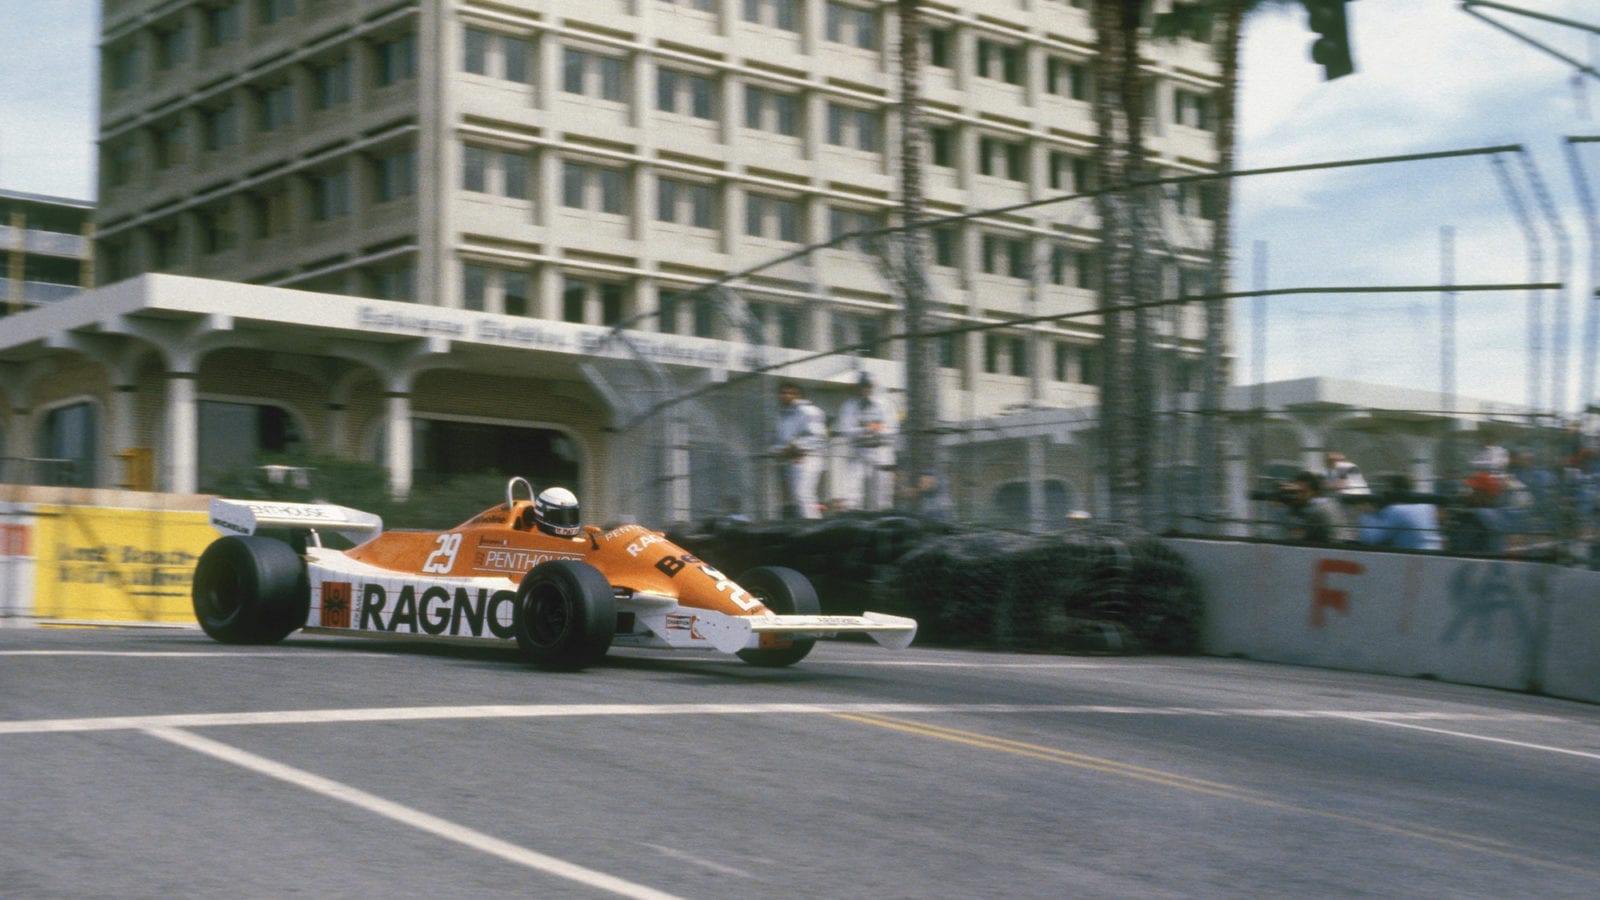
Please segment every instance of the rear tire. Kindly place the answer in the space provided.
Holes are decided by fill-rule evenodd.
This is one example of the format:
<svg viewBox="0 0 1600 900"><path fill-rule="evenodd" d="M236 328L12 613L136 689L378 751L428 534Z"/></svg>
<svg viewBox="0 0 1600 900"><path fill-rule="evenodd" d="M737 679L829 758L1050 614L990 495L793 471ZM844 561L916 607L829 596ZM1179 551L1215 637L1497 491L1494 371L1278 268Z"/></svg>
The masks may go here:
<svg viewBox="0 0 1600 900"><path fill-rule="evenodd" d="M192 583L192 600L196 619L207 635L220 642L232 644L274 644L305 625L309 611L310 591L304 563L293 549L279 540L253 536L224 536L207 547L197 563Z"/></svg>
<svg viewBox="0 0 1600 900"><path fill-rule="evenodd" d="M758 567L745 573L736 580L738 585L757 597L770 611L781 615L820 615L820 602L812 583L800 572L784 567ZM813 639L779 641L773 646L738 651L739 658L754 666L772 668L789 666L801 660L810 653L815 643Z"/></svg>
<svg viewBox="0 0 1600 900"><path fill-rule="evenodd" d="M556 560L534 566L521 581L514 610L513 625L518 645L525 660L541 668L570 671L580 669L599 661L608 651L616 630L615 602L611 585L595 566L576 560Z"/></svg>

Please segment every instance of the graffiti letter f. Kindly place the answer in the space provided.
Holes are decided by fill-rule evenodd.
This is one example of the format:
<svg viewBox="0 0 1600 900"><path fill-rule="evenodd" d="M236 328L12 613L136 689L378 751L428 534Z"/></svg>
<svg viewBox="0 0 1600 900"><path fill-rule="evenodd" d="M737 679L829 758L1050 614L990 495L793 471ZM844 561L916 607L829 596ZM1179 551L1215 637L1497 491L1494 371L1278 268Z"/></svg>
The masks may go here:
<svg viewBox="0 0 1600 900"><path fill-rule="evenodd" d="M1314 572L1310 623L1312 627L1320 629L1324 626L1324 609L1331 609L1348 614L1348 595L1345 591L1327 587L1325 582L1328 574L1358 575L1364 573L1364 566L1355 561L1336 559L1318 559Z"/></svg>

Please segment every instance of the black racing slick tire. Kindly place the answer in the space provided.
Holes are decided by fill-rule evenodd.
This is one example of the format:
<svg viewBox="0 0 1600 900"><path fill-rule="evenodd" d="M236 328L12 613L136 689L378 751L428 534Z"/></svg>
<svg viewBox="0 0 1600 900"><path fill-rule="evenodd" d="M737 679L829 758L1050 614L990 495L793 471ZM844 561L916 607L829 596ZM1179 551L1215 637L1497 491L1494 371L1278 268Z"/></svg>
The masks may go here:
<svg viewBox="0 0 1600 900"><path fill-rule="evenodd" d="M211 543L198 559L192 583L192 600L196 618L205 633L217 641L230 644L274 644L305 625L309 611L310 589L303 560L288 544L275 539L253 536L225 536Z"/></svg>
<svg viewBox="0 0 1600 900"><path fill-rule="evenodd" d="M784 567L758 567L748 571L735 580L738 585L757 597L770 611L781 615L816 615L820 613L820 602L812 583L800 572ZM767 668L785 667L798 662L811 652L816 641L807 639L777 641L773 646L738 651L738 657L751 665Z"/></svg>
<svg viewBox="0 0 1600 900"><path fill-rule="evenodd" d="M519 586L513 617L514 632L522 655L527 662L545 669L573 671L598 662L608 651L616 630L615 600L611 585L598 569L582 561L566 559L542 563L529 571Z"/></svg>

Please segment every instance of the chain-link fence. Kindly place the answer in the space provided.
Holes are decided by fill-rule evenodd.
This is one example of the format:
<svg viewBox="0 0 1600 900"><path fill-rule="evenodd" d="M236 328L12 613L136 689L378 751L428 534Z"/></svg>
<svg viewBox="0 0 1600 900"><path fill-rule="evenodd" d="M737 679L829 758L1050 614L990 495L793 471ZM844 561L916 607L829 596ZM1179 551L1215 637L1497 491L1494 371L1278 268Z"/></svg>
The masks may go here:
<svg viewBox="0 0 1600 900"><path fill-rule="evenodd" d="M1159 532L1287 539L1304 537L1282 488L1303 470L1324 475L1329 451L1358 464L1376 503L1338 502L1332 540L1359 540L1361 520L1400 500L1436 506L1440 548L1473 508L1494 509L1499 537L1479 552L1587 553L1579 546L1592 532L1596 471L1583 409L1566 398L1593 395L1595 307L1570 301L1579 279L1561 217L1587 213L1580 138L1566 144L1578 201L1559 209L1527 150L1508 146L1235 173L1237 195L1270 189L1303 195L1330 182L1376 193L1403 182L1425 197L1416 220L1375 226L1371 209L1318 217L1297 209L1256 219L1281 226L1289 252L1273 266L1299 285L1269 287L1263 241L1238 256L1252 274L1248 291L1213 292L1206 185L1216 176L1178 176L1114 193L1139 210L1137 249L1149 268L1149 287L1117 310L1097 302L1094 192L938 217L911 229L835 227L835 239L679 293L674 301L692 308L696 333L737 343L732 363L707 374L642 361L594 361L591 374L627 413L621 434L648 450L648 460L616 485L625 509L661 522L773 521L783 516L782 459L773 456L780 381L796 381L822 410L832 428L814 498L816 514L835 514L864 505L840 416L862 372L874 377L891 404L904 408L903 237L914 232L931 247L929 275L941 420L925 432L898 436L902 458L909 440L928 441L936 463L928 472L896 471L892 507L962 524L1041 534L1066 531L1085 521ZM1112 435L1098 401L1108 387L1107 372L1142 383L1148 400L1118 412L1143 424ZM1139 351L1110 367L1101 337L1109 319L1121 316ZM1234 385L1209 398L1204 391L1207 342L1221 343L1219 383ZM1146 461L1132 484L1110 478L1110 464L1135 453ZM1481 507L1469 486L1480 472L1496 478L1492 501ZM1206 331L1206 304L1226 303L1228 332ZM1516 254L1503 245L1508 234L1525 238Z"/></svg>

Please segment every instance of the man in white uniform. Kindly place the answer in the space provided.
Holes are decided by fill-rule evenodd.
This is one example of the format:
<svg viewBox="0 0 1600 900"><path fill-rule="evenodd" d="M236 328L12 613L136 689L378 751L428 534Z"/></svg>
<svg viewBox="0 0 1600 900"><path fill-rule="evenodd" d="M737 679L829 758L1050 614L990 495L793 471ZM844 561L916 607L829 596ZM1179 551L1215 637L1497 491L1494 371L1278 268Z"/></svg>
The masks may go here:
<svg viewBox="0 0 1600 900"><path fill-rule="evenodd" d="M784 518L820 518L822 513L818 497L818 484L823 470L827 436L826 418L820 408L804 398L798 384L786 382L779 387L780 406L777 416L774 444L768 450L778 460Z"/></svg>
<svg viewBox="0 0 1600 900"><path fill-rule="evenodd" d="M843 469L846 483L846 498L859 509L873 511L889 509L893 503L894 469L896 462L895 442L898 430L895 411L887 401L874 396L874 383L870 373L862 372L859 379L857 396L846 400L840 410L837 430L847 444Z"/></svg>

